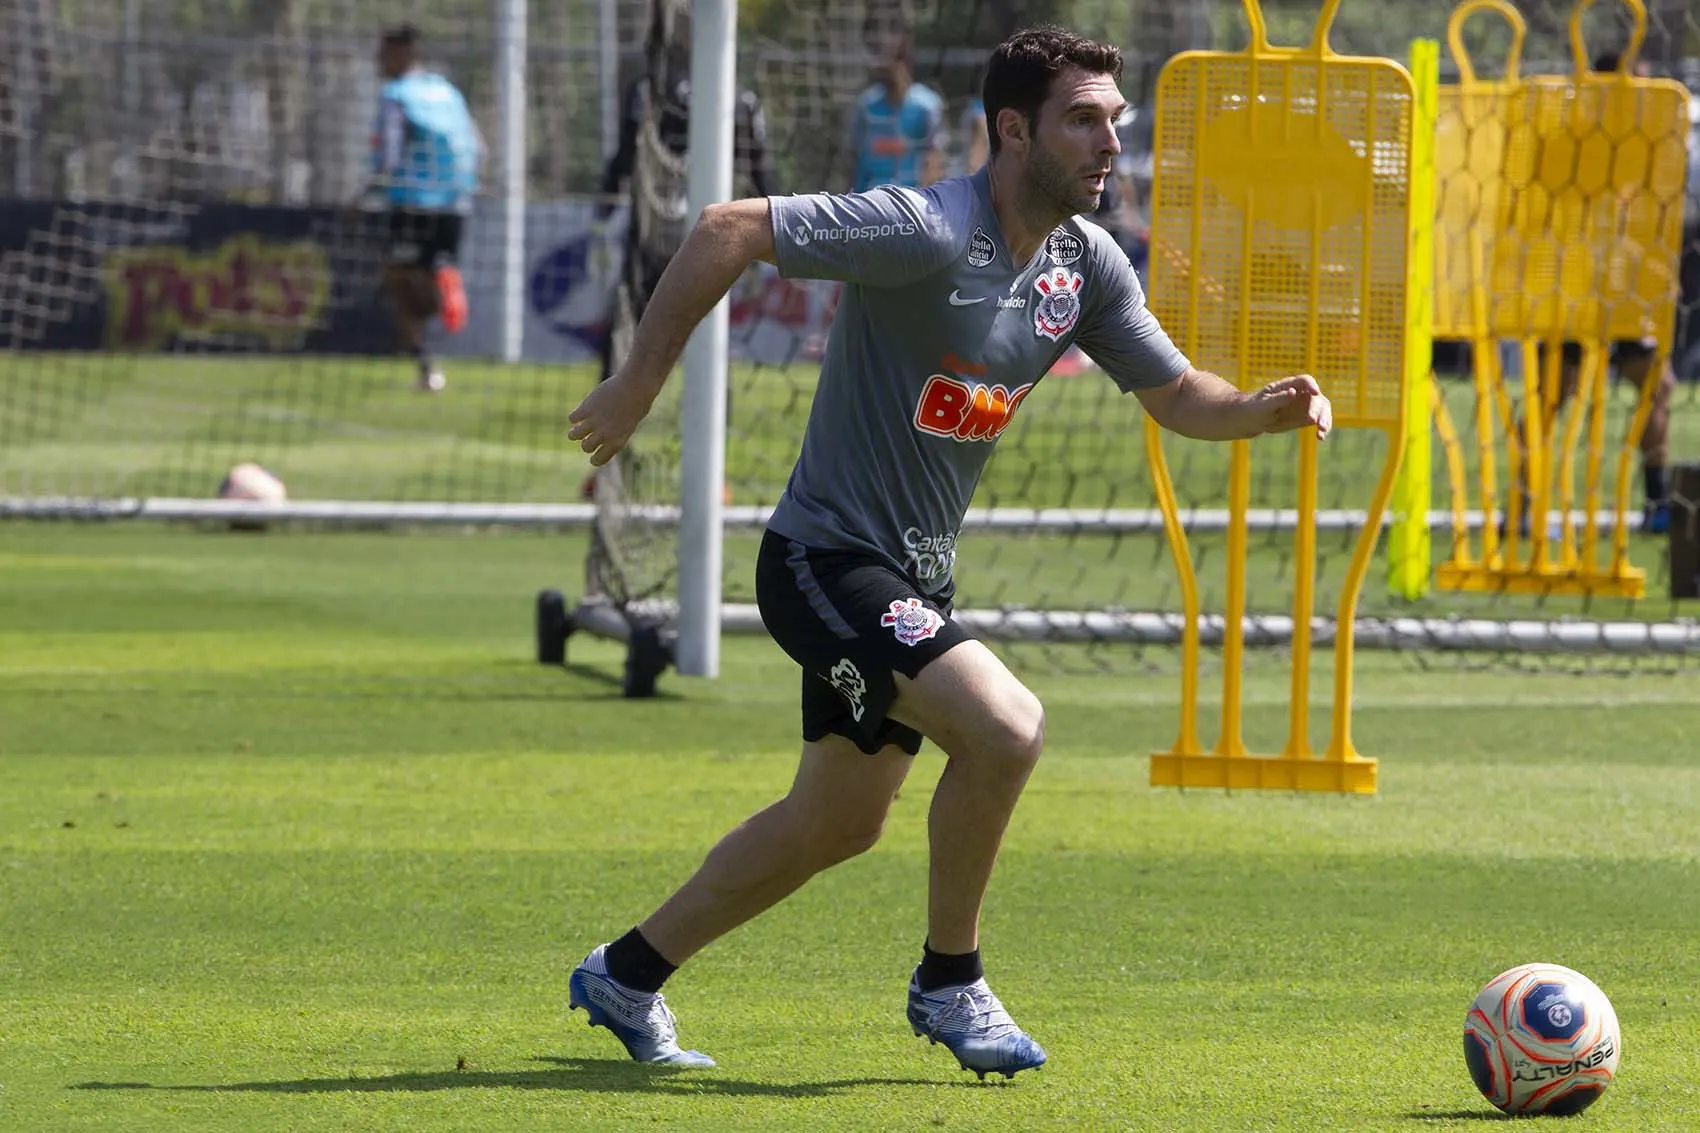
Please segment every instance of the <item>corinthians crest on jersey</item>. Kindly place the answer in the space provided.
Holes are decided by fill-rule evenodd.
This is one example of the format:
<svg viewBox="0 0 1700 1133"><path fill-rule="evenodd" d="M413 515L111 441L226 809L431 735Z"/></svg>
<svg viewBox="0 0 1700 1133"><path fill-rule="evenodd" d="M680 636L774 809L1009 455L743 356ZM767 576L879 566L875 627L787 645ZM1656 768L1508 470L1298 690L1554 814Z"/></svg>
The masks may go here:
<svg viewBox="0 0 1700 1133"><path fill-rule="evenodd" d="M1057 340L1070 331L1077 322L1081 308L1080 293L1083 283L1082 276L1061 266L1037 277L1034 286L1040 295L1035 305L1035 328L1038 335Z"/></svg>

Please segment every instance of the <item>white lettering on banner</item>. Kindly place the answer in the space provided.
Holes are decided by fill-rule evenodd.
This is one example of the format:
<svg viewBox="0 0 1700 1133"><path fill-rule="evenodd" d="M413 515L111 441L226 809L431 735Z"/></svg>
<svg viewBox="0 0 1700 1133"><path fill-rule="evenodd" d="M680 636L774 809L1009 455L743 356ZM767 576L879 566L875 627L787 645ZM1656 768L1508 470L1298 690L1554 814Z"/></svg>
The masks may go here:
<svg viewBox="0 0 1700 1133"><path fill-rule="evenodd" d="M925 582L945 576L951 571L954 561L957 533L949 532L926 536L919 528L912 526L903 531L903 540L906 552L904 566L917 580Z"/></svg>

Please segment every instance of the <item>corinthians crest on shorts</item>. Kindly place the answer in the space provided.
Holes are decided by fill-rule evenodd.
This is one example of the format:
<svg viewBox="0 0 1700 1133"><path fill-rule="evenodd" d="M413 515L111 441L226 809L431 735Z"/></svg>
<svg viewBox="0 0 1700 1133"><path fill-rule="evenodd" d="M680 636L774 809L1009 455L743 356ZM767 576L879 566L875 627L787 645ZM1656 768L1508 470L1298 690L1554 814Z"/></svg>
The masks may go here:
<svg viewBox="0 0 1700 1133"><path fill-rule="evenodd" d="M938 612L925 605L919 598L911 598L891 601L888 612L881 615L880 624L885 627L892 628L897 639L902 644L913 646L932 638L944 624L944 619Z"/></svg>
<svg viewBox="0 0 1700 1133"><path fill-rule="evenodd" d="M1084 281L1080 275L1062 267L1058 267L1038 277L1034 285L1039 294L1035 309L1035 327L1037 334L1057 341L1073 328L1079 317L1081 306L1079 294Z"/></svg>

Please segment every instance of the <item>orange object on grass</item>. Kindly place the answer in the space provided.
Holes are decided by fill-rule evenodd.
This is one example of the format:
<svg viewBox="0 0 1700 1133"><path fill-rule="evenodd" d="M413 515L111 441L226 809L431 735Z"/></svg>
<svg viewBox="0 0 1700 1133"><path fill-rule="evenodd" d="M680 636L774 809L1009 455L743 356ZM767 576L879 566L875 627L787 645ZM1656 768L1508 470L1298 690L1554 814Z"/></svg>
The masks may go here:
<svg viewBox="0 0 1700 1133"><path fill-rule="evenodd" d="M451 333L457 333L464 328L467 318L467 301L461 276L457 268L452 265L442 265L437 268L435 275L440 301L440 313L444 327Z"/></svg>

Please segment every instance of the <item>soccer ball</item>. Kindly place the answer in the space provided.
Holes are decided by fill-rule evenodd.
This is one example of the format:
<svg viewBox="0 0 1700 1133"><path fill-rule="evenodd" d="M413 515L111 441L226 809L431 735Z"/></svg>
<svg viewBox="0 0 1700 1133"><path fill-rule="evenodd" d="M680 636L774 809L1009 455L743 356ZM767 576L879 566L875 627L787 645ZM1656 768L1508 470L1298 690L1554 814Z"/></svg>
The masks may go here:
<svg viewBox="0 0 1700 1133"><path fill-rule="evenodd" d="M268 504L280 504L287 500L286 488L280 479L258 464L246 461L232 467L219 486L218 495L220 499L252 501Z"/></svg>
<svg viewBox="0 0 1700 1133"><path fill-rule="evenodd" d="M1621 1051L1620 1028L1612 1005L1598 986L1575 970L1553 964L1530 963L1504 971L1480 989L1466 1015L1463 1037L1465 1060L1477 1088L1497 1108L1511 1114L1572 1115L1595 1102L1614 1079Z"/></svg>

